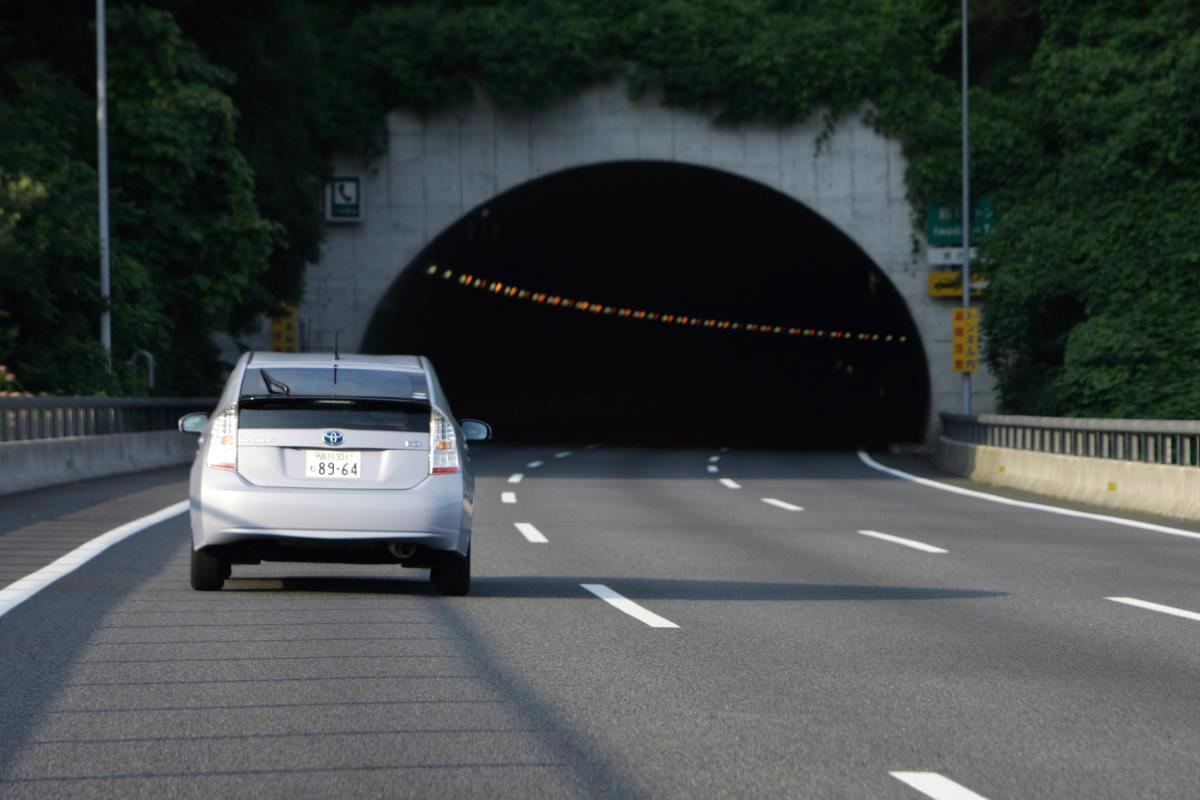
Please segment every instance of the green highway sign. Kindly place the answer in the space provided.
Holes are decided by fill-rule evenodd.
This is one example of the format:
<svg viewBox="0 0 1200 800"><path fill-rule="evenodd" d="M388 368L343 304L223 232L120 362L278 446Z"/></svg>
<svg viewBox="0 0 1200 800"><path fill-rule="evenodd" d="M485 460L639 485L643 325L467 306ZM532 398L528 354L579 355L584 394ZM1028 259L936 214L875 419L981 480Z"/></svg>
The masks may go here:
<svg viewBox="0 0 1200 800"><path fill-rule="evenodd" d="M361 178L356 176L336 176L326 185L326 220L330 222L359 222L362 218L361 185Z"/></svg>
<svg viewBox="0 0 1200 800"><path fill-rule="evenodd" d="M930 201L927 206L927 244L931 247L962 246L962 210L961 203L952 202ZM995 213L990 196L983 195L975 199L972 215L971 236L972 242L985 239L991 234L995 223Z"/></svg>

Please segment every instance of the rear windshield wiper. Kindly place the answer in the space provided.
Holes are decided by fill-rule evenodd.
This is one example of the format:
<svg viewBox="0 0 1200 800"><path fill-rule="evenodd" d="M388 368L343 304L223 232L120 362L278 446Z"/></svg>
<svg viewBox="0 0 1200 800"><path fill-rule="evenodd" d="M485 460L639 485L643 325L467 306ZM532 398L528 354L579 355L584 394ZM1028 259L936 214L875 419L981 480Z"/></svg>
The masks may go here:
<svg viewBox="0 0 1200 800"><path fill-rule="evenodd" d="M290 387L286 384L272 377L265 368L259 370L262 378L269 394L282 394L286 396L290 395Z"/></svg>

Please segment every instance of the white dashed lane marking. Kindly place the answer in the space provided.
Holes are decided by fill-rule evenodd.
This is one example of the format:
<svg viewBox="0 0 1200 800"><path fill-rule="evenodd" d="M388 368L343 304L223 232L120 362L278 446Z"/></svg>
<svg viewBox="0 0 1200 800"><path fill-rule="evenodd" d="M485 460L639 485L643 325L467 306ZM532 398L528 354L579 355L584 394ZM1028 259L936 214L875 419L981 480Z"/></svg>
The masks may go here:
<svg viewBox="0 0 1200 800"><path fill-rule="evenodd" d="M513 524L519 532L523 535L525 539L531 543L548 543L547 539L533 524L525 522L518 522Z"/></svg>
<svg viewBox="0 0 1200 800"><path fill-rule="evenodd" d="M720 461L721 457L722 456L716 455L709 457L708 461L711 463L716 463Z"/></svg>
<svg viewBox="0 0 1200 800"><path fill-rule="evenodd" d="M509 504L513 504L517 503L517 498L515 492L507 491L501 493L501 497L502 503Z"/></svg>
<svg viewBox="0 0 1200 800"><path fill-rule="evenodd" d="M555 454L553 458L560 459L566 458L572 455L572 451L562 451Z"/></svg>
<svg viewBox="0 0 1200 800"><path fill-rule="evenodd" d="M708 464L707 467L707 473L714 474L719 472L719 468L714 464Z"/></svg>
<svg viewBox="0 0 1200 800"><path fill-rule="evenodd" d="M935 772L916 772L894 771L889 773L893 777L934 800L986 800L986 798Z"/></svg>
<svg viewBox="0 0 1200 800"><path fill-rule="evenodd" d="M761 502L789 511L804 511L803 507L773 498L761 498Z"/></svg>
<svg viewBox="0 0 1200 800"><path fill-rule="evenodd" d="M1199 613L1129 597L1109 597L1105 599L1115 602L1139 608L1195 621L1200 621L1200 613Z"/></svg>
<svg viewBox="0 0 1200 800"><path fill-rule="evenodd" d="M897 544L928 553L941 554L947 553L947 550L917 541L880 532L871 530L859 530L858 533L865 536Z"/></svg>
<svg viewBox="0 0 1200 800"><path fill-rule="evenodd" d="M719 480L721 484L728 488L733 489L740 489L742 486L731 479L727 478L720 478Z"/></svg>
<svg viewBox="0 0 1200 800"><path fill-rule="evenodd" d="M654 613L614 591L605 585L601 584L579 584L585 589L615 608L654 628L678 628L678 625Z"/></svg>
<svg viewBox="0 0 1200 800"><path fill-rule="evenodd" d="M540 460L536 460L528 463L526 468L532 469L536 469L544 465L545 462Z"/></svg>
<svg viewBox="0 0 1200 800"><path fill-rule="evenodd" d="M511 484L518 484L522 481L524 477L524 473L514 473L508 478L507 482Z"/></svg>

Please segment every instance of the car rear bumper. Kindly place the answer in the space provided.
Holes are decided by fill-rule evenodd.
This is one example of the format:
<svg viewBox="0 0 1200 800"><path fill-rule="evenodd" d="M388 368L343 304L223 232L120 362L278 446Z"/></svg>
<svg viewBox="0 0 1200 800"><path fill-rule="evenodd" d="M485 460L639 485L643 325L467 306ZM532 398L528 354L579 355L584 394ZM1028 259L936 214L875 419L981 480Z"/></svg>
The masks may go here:
<svg viewBox="0 0 1200 800"><path fill-rule="evenodd" d="M278 488L253 485L236 473L200 468L193 479L190 511L194 549L276 539L352 544L369 540L407 542L436 550L451 550L464 554L468 553L473 507L465 494L462 474L432 476L411 489L397 490L317 488Z"/></svg>

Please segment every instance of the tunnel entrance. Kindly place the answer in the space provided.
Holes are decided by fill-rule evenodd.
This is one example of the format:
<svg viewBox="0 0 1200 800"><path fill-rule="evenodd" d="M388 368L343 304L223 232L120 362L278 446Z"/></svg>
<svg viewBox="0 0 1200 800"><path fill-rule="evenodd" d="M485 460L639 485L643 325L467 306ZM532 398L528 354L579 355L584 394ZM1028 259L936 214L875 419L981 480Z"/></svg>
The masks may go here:
<svg viewBox="0 0 1200 800"><path fill-rule="evenodd" d="M666 162L618 162L566 170L519 186L474 209L436 238L396 280L372 316L362 348L366 353L420 353L432 358L458 416L486 419L505 440L830 447L922 439L928 414L929 380L923 349L907 306L885 275L852 241L816 213L773 189L718 170Z"/></svg>

